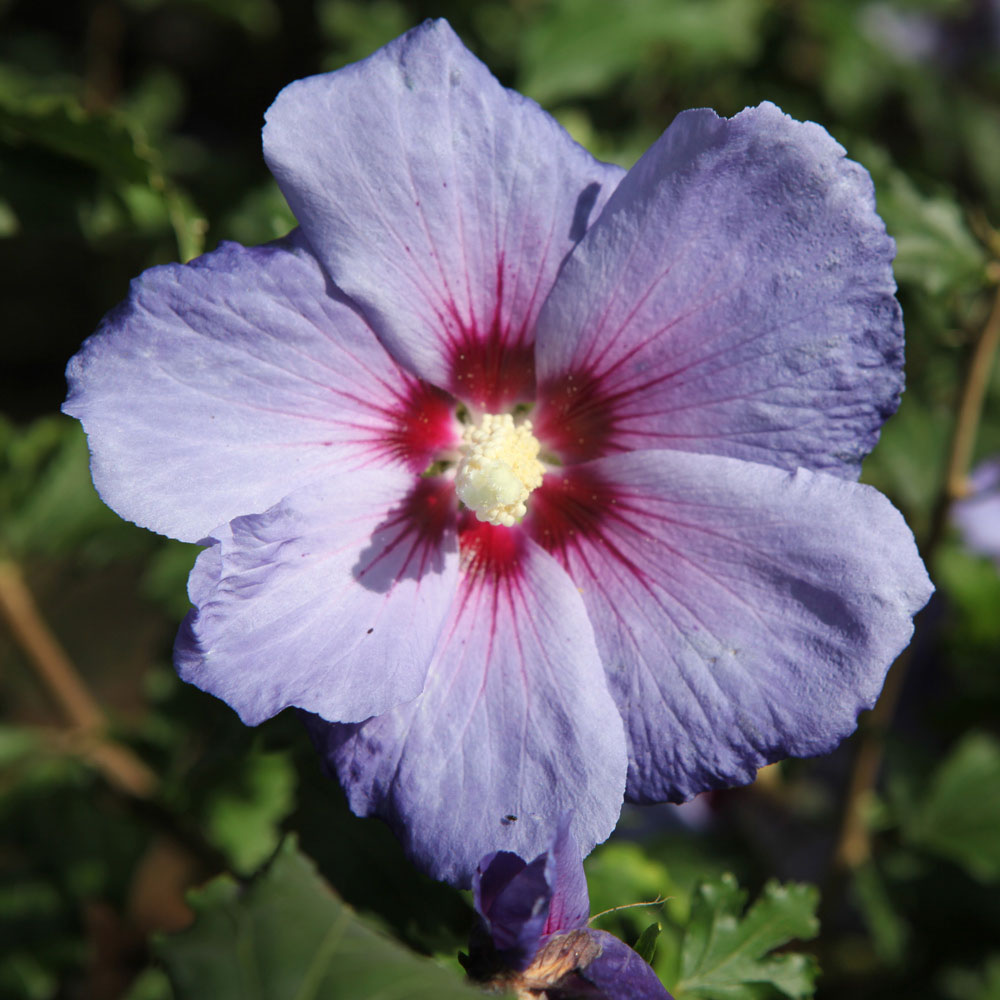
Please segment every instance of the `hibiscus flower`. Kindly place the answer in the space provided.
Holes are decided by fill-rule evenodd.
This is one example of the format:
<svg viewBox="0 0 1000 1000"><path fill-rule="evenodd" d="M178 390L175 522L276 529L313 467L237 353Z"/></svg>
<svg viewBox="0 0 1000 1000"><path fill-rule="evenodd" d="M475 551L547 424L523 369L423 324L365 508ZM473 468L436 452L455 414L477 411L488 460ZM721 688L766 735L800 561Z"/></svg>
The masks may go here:
<svg viewBox="0 0 1000 1000"><path fill-rule="evenodd" d="M467 885L479 858L498 847L532 858L546 848L555 817L572 810L574 840L586 852L613 830L623 801L682 801L705 789L750 781L763 763L831 750L872 704L931 587L903 519L879 493L852 480L901 393L902 327L890 266L894 248L875 212L870 178L823 129L762 105L725 120L707 109L683 113L629 172L594 160L534 103L500 86L443 21L423 24L356 65L290 84L267 113L263 153L302 228L266 247L227 244L189 264L149 269L69 365L67 412L81 419L90 438L93 477L103 499L128 520L204 546L188 583L193 609L175 644L180 676L225 700L251 725L293 705L309 713L313 737L357 812L387 819L415 861L433 875Z"/></svg>
<svg viewBox="0 0 1000 1000"><path fill-rule="evenodd" d="M494 852L481 859L473 879L473 900L480 922L463 962L472 979L525 1000L578 1000L672 1000L651 967L638 954L613 935L589 928L589 894L578 848L572 839L568 816L562 818L548 850L529 863L509 852Z"/></svg>

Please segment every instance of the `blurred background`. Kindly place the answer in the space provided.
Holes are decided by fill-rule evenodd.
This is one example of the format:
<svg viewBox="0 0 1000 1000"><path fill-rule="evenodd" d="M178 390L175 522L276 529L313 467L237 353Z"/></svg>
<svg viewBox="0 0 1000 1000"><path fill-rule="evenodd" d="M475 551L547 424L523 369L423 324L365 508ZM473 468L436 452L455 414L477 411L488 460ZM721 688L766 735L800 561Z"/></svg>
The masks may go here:
<svg viewBox="0 0 1000 1000"><path fill-rule="evenodd" d="M324 878L365 920L408 948L453 968L472 921L468 898L413 873L384 827L349 816L338 788L324 779L294 715L248 731L225 705L178 682L169 663L173 635L188 606L184 580L198 550L135 528L104 508L90 486L85 439L76 423L59 415L65 363L142 268L195 255L227 238L254 245L284 234L294 223L259 153L262 114L286 82L355 61L428 16L444 16L504 83L537 99L598 157L629 166L683 108L709 106L726 116L765 99L824 126L874 175L881 214L898 245L896 273L907 324L907 394L865 467L865 479L887 493L913 526L938 589L877 710L833 757L768 767L753 787L703 796L690 806L626 810L618 834L587 861L594 910L669 896L663 905L610 913L599 924L633 942L651 922L662 926L653 962L677 997L811 997L816 964L818 997L1000 999L1000 579L995 561L966 550L947 515L971 462L1000 452L1000 377L993 356L999 334L1000 227L1000 3L987 0L390 0L0 0L0 997L156 1000L254 995L221 980L210 989L191 954L210 940L193 936L189 889L224 871L249 878L292 832L317 887ZM697 918L717 897L695 887L731 871L771 924L766 946L729 986L690 965ZM814 889L795 890L797 917L768 879L819 887L819 934Z"/></svg>

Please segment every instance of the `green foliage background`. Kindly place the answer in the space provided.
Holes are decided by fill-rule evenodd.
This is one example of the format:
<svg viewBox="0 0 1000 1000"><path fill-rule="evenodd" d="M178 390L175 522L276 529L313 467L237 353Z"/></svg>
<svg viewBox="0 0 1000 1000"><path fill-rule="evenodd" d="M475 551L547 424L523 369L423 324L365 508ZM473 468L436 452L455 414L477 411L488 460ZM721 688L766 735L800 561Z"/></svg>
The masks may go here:
<svg viewBox="0 0 1000 1000"><path fill-rule="evenodd" d="M665 902L602 915L597 924L639 944L678 999L792 997L1000 999L1000 582L995 565L965 551L945 520L945 468L967 369L1000 280L1000 2L988 0L530 0L426 3L421 0L0 0L0 579L28 593L103 716L99 744L75 732L16 629L17 611L0 616L0 998L374 997L467 995L456 959L472 923L468 899L413 872L381 825L352 818L290 715L248 731L225 706L178 683L169 665L172 634L187 607L184 581L197 549L161 539L116 519L91 490L83 434L58 413L64 363L145 266L193 256L225 239L262 243L294 225L259 155L261 115L284 83L358 59L427 16L444 16L505 83L533 96L599 157L629 165L684 107L709 106L726 115L765 99L827 127L875 176L880 210L899 248L896 270L908 332L908 392L864 472L904 512L925 550L939 593L920 620L891 727L864 736L883 764L873 793L848 794L857 737L830 758L773 767L749 789L713 794L687 809L625 810L619 832L587 860L594 912L657 898ZM1000 453L1000 374L993 363L974 455ZM860 817L864 850L843 860L842 822L848 807Z"/></svg>

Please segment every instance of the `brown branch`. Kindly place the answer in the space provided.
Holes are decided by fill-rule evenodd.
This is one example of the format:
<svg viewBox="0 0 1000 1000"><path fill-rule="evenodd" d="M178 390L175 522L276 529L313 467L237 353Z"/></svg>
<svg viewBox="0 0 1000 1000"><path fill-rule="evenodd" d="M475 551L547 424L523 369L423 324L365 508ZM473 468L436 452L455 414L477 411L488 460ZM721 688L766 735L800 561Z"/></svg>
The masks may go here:
<svg viewBox="0 0 1000 1000"><path fill-rule="evenodd" d="M967 481L990 374L1000 343L1000 291L997 292L990 314L975 348L970 364L953 435L946 484L948 501L959 499L967 493Z"/></svg>
<svg viewBox="0 0 1000 1000"><path fill-rule="evenodd" d="M3 559L0 563L0 613L44 685L60 708L70 728L66 735L68 747L102 773L110 783L131 795L146 799L153 793L158 783L155 774L130 750L106 737L107 719L66 653L44 620L17 564Z"/></svg>
<svg viewBox="0 0 1000 1000"><path fill-rule="evenodd" d="M125 25L121 10L115 0L97 0L91 8L84 36L84 67L82 104L88 111L105 110L112 107L118 98L121 86L120 54L125 31Z"/></svg>
<svg viewBox="0 0 1000 1000"><path fill-rule="evenodd" d="M858 745L852 765L845 800L845 806L832 861L834 879L858 868L871 857L871 841L868 825L868 813L874 799L874 792L881 769L885 740L898 704L910 658L909 646L891 666L878 701L859 727Z"/></svg>

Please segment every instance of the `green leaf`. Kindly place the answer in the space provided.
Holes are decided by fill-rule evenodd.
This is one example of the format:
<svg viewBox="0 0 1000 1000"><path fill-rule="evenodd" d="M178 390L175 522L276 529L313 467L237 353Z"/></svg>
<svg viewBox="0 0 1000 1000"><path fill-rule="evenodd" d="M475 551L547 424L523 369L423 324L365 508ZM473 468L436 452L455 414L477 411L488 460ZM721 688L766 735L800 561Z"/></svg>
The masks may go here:
<svg viewBox="0 0 1000 1000"><path fill-rule="evenodd" d="M158 950L173 984L177 1000L340 1000L402 1000L464 1000L481 995L448 971L374 930L348 908L318 875L311 861L299 852L293 840L286 840L269 867L245 887L229 876L220 876L189 897L197 916L193 926L181 933L161 940Z"/></svg>
<svg viewBox="0 0 1000 1000"><path fill-rule="evenodd" d="M0 135L6 134L11 139L40 145L67 158L86 164L101 174L114 177L123 182L143 183L147 181L149 170L148 156L142 155L137 147L137 139L119 116L88 113L73 100L55 95L21 95L5 87L0 89Z"/></svg>
<svg viewBox="0 0 1000 1000"><path fill-rule="evenodd" d="M287 754L255 751L245 758L241 765L240 781L238 787L223 787L209 800L206 827L210 839L225 852L234 868L241 873L250 873L260 866L274 851L280 840L279 825L294 807L295 770Z"/></svg>
<svg viewBox="0 0 1000 1000"><path fill-rule="evenodd" d="M150 968L142 971L133 981L123 1000L173 1000L173 993L168 977L160 968Z"/></svg>
<svg viewBox="0 0 1000 1000"><path fill-rule="evenodd" d="M186 588L186 582L198 555L202 550L201 546L169 540L149 558L141 583L142 596L159 603L172 619L179 622L191 607Z"/></svg>
<svg viewBox="0 0 1000 1000"><path fill-rule="evenodd" d="M622 3L609 3L604 0L560 0L545 7L545 13L525 36L522 80L518 89L542 103L597 95L617 79L634 70L644 55L665 47L672 51L668 65L686 64L703 68L731 61L749 61L756 53L760 38L758 27L765 6L758 0L628 0Z"/></svg>
<svg viewBox="0 0 1000 1000"><path fill-rule="evenodd" d="M974 732L966 737L933 774L926 797L904 820L903 834L910 843L932 853L948 858L964 868L977 879L990 882L1000 880L1000 773L1000 743L993 736Z"/></svg>
<svg viewBox="0 0 1000 1000"><path fill-rule="evenodd" d="M674 896L677 890L666 867L635 842L613 840L600 846L586 860L585 865L592 909L597 912L610 911L626 903L643 903ZM647 918L652 915L649 909L638 909L619 912Z"/></svg>
<svg viewBox="0 0 1000 1000"><path fill-rule="evenodd" d="M273 36L281 24L281 14L273 0L189 0L193 7L205 9L220 18L233 21L241 27L249 34L262 39Z"/></svg>
<svg viewBox="0 0 1000 1000"><path fill-rule="evenodd" d="M824 38L823 55L810 69L817 77L816 83L833 109L842 116L850 117L864 114L871 105L883 98L886 90L894 86L900 75L900 68L893 60L884 58L876 40L857 30L858 16L845 16L845 0L815 0L802 8L802 14L811 34Z"/></svg>
<svg viewBox="0 0 1000 1000"><path fill-rule="evenodd" d="M995 611L1000 605L1000 575L995 564L987 559L969 552L960 545L943 545L935 557L935 583L946 592L964 644L978 643L986 647L996 648L1000 643L1000 618Z"/></svg>
<svg viewBox="0 0 1000 1000"><path fill-rule="evenodd" d="M865 461L863 481L892 497L908 516L909 522L919 536L921 527L926 528L939 491L947 459L951 428L947 413L943 417L939 409L929 407L917 396L915 391L905 394L899 410L883 427L878 446Z"/></svg>
<svg viewBox="0 0 1000 1000"><path fill-rule="evenodd" d="M767 988L794 999L812 997L818 968L812 956L788 953L777 956L768 953L792 940L812 938L819 930L815 914L819 892L811 885L768 883L755 903L744 913L748 893L740 888L732 875L725 875L717 881L700 886L693 902L691 919L682 946L680 979L671 991L678 997L719 998L723 1000L757 1000Z"/></svg>
<svg viewBox="0 0 1000 1000"><path fill-rule="evenodd" d="M963 212L954 195L943 190L931 195L921 191L909 176L891 163L885 152L873 146L854 150L871 172L876 186L878 210L897 245L894 272L900 283L913 283L931 295L943 295L979 288L987 282L987 253L969 230Z"/></svg>
<svg viewBox="0 0 1000 1000"><path fill-rule="evenodd" d="M946 971L942 977L943 993L953 1000L1000 1000L1000 953L993 953L980 969L951 969Z"/></svg>
<svg viewBox="0 0 1000 1000"><path fill-rule="evenodd" d="M978 175L982 189L993 194L995 204L996 193L1000 188L1000 112L995 101L984 101L970 95L959 95L954 106L963 146L973 169Z"/></svg>
<svg viewBox="0 0 1000 1000"><path fill-rule="evenodd" d="M869 930L871 941L879 958L889 966L900 967L904 960L909 937L909 927L893 901L881 873L873 862L868 862L853 873L852 896Z"/></svg>
<svg viewBox="0 0 1000 1000"><path fill-rule="evenodd" d="M656 942L662 930L660 923L652 923L644 930L635 943L634 949L648 964L652 965L656 947Z"/></svg>
<svg viewBox="0 0 1000 1000"><path fill-rule="evenodd" d="M88 449L83 431L77 422L62 417L42 418L22 430L0 417L0 551L18 557L33 553L62 554L72 549L99 562L123 553L146 550L149 546L147 536L113 514L100 500L91 483Z"/></svg>
<svg viewBox="0 0 1000 1000"><path fill-rule="evenodd" d="M20 233L22 227L16 212L6 199L0 198L0 239L8 238L16 235Z"/></svg>
<svg viewBox="0 0 1000 1000"><path fill-rule="evenodd" d="M0 724L0 768L7 768L23 760L36 761L45 749L43 740L39 733L32 729L15 725L5 724Z"/></svg>
<svg viewBox="0 0 1000 1000"><path fill-rule="evenodd" d="M283 236L296 226L295 219L275 181L268 181L262 187L251 189L221 223L220 231L226 238L233 239L246 245L252 245L269 241Z"/></svg>
<svg viewBox="0 0 1000 1000"><path fill-rule="evenodd" d="M158 153L149 146L141 130L121 114L87 111L70 95L37 93L31 81L15 74L0 74L0 140L15 145L27 144L42 147L57 155L89 167L110 184L138 227L149 227L151 223L172 227L181 258L186 261L201 253L207 225L188 197L165 177Z"/></svg>
<svg viewBox="0 0 1000 1000"><path fill-rule="evenodd" d="M411 16L398 0L318 0L315 6L317 21L322 35L336 45L337 51L325 60L324 69L336 69L348 62L364 58L412 26Z"/></svg>
<svg viewBox="0 0 1000 1000"><path fill-rule="evenodd" d="M21 1000L48 1000L58 993L58 980L54 974L37 955L17 954L6 955L4 963L0 968L0 995L17 997Z"/></svg>

